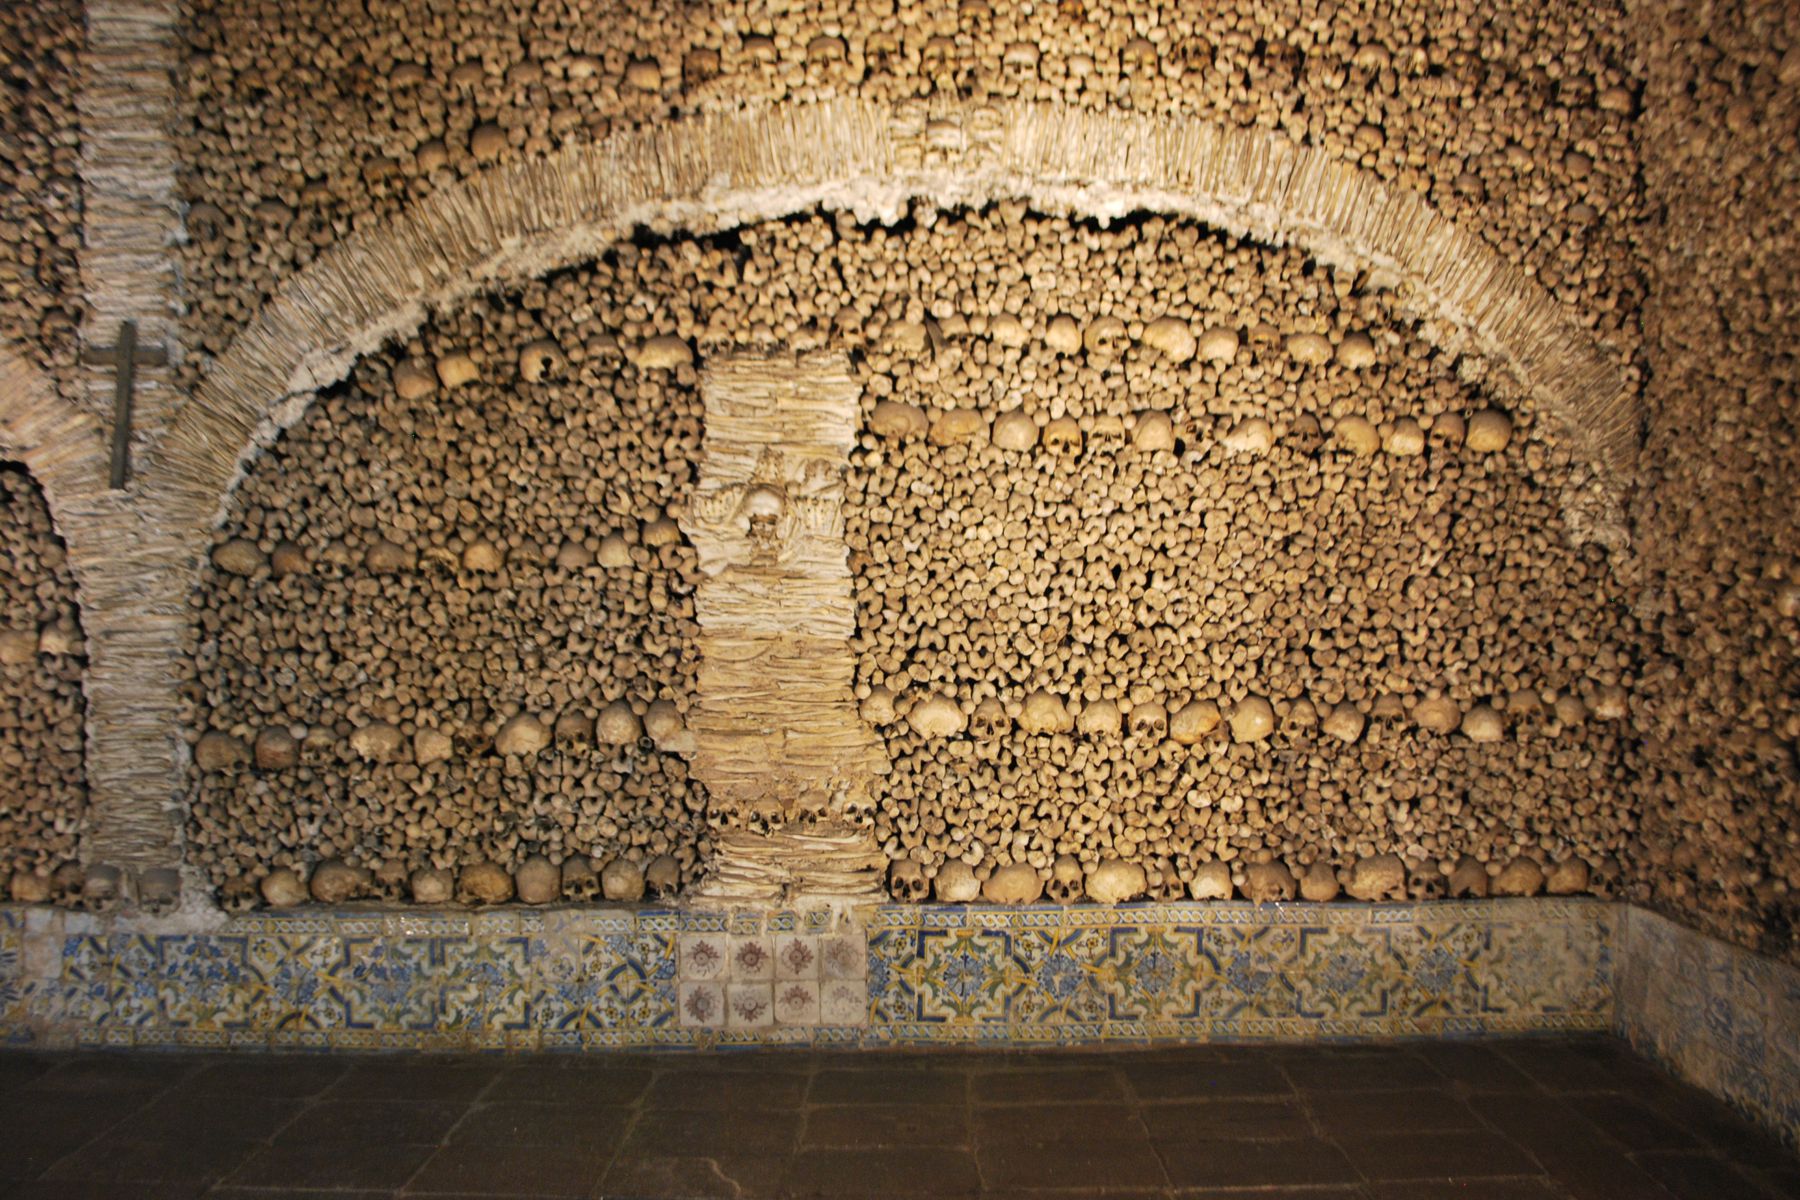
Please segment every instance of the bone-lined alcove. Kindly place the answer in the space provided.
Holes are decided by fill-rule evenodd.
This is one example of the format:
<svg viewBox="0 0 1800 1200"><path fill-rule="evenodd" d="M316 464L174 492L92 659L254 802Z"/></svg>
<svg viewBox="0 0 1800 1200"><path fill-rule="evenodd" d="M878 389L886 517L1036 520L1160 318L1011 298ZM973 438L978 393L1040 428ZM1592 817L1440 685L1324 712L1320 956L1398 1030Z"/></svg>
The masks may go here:
<svg viewBox="0 0 1800 1200"><path fill-rule="evenodd" d="M15 901L69 904L81 901L85 880L80 857L86 790L83 750L86 703L82 688L86 649L80 623L76 588L65 548L54 527L43 492L27 470L17 464L0 462L0 765L0 873L6 876L5 896ZM94 880L93 899L108 898L117 880L101 876Z"/></svg>
<svg viewBox="0 0 1800 1200"><path fill-rule="evenodd" d="M1006 204L917 212L888 225L817 212L710 236L643 237L525 288L463 302L323 395L246 472L196 595L191 852L237 904L335 898L585 899L615 861L619 898L646 872L664 889L693 882L725 839L764 862L776 836L834 838L857 872L884 858L898 899L1100 900L1355 895L1365 899L1616 889L1630 844L1632 748L1619 720L1633 677L1622 589L1605 550L1566 522L1562 502L1586 468L1532 397L1472 354L1441 348L1384 281L1179 219L1143 215L1103 225Z"/></svg>

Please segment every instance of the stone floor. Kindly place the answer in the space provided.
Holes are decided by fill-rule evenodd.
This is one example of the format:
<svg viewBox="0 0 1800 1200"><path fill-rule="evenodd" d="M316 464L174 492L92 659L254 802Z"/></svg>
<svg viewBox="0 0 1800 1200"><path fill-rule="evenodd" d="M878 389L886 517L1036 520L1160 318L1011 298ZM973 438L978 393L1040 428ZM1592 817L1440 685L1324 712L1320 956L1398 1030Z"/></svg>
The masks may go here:
<svg viewBox="0 0 1800 1200"><path fill-rule="evenodd" d="M1231 1047L1097 1053L761 1054L638 1057L466 1058L0 1054L0 1200L371 1199L378 1197L865 1197L1306 1197L1312 1200L1407 1200L1456 1196L1489 1200L1628 1200L1800 1196L1800 1163L1711 1098L1672 1080L1608 1039L1349 1047Z"/></svg>

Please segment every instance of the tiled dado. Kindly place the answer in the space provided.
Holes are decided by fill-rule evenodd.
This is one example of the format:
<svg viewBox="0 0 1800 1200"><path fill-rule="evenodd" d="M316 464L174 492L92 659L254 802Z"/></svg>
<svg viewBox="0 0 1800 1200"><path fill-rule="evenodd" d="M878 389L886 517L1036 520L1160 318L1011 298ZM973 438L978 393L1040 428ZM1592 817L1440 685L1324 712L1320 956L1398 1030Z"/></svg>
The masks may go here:
<svg viewBox="0 0 1800 1200"><path fill-rule="evenodd" d="M1800 1147L1800 970L1694 931L1646 909L1621 909L1619 940L1621 961L1616 988L1616 1031L1642 1053L1666 1065L1673 1073L1727 1100L1796 1147Z"/></svg>
<svg viewBox="0 0 1800 1200"><path fill-rule="evenodd" d="M1600 902L1539 900L1397 905L1146 904L1112 908L868 906L840 913L566 909L430 913L346 909L246 916L194 931L45 910L0 909L0 1036L13 1043L450 1049L769 1045L1025 1044L1374 1037L1607 1028L1612 1021L1614 907Z"/></svg>

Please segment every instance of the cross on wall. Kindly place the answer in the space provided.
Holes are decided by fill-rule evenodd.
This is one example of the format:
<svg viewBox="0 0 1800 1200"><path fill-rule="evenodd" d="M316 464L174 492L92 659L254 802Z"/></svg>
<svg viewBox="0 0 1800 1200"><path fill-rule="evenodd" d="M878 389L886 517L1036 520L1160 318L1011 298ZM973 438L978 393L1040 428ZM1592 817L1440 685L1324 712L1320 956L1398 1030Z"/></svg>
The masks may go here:
<svg viewBox="0 0 1800 1200"><path fill-rule="evenodd" d="M137 342L137 323L131 319L122 322L116 343L109 347L88 347L81 352L83 365L112 366L115 370L114 405L109 487L121 491L126 485L129 469L133 393L137 365L166 366L168 362L167 349L161 346L138 347Z"/></svg>

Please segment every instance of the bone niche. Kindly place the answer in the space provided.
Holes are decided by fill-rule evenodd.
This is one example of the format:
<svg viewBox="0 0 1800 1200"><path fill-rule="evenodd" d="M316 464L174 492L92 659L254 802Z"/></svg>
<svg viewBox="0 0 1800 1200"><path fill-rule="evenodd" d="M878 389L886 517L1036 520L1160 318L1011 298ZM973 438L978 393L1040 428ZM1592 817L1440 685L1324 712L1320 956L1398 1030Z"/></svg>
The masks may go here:
<svg viewBox="0 0 1800 1200"><path fill-rule="evenodd" d="M1599 789L1575 857L1597 861L1629 841L1631 746L1613 730L1557 721L1553 706L1462 722L1525 679L1557 695L1623 685L1622 591L1604 554L1574 545L1562 516L1572 457L1507 382L1429 349L1395 293L1322 272L1298 255L1157 218L1105 228L1013 210L947 215L869 247L846 225L787 225L753 264L763 279L783 279L782 252L812 255L856 296L874 286L908 336L866 332L864 436L852 459L846 520L859 608L858 695L887 745L892 770L875 792L874 831L891 859L917 863L924 879L954 859L984 878L1030 870L1057 903L1088 897L1085 881L1108 862L1138 867L1152 895L1249 896L1260 901L1339 892L1355 862L1404 855L1410 877L1442 881L1464 855L1503 860L1526 812ZM987 443L926 438L942 413L969 411L969 396L994 396ZM1509 413L1513 436L1497 449L1471 448L1456 431L1493 410ZM866 264L906 261L928 273L932 288L920 295ZM1556 644L1548 614L1580 615L1582 645ZM1005 290L1006 263L1053 283L1042 292ZM1542 860L1560 859L1567 829L1543 831ZM981 333L1002 315L1032 336L1002 339ZM1169 311L1199 275L1212 299ZM924 894L908 867L896 897ZM1530 601L1498 603L1514 587Z"/></svg>
<svg viewBox="0 0 1800 1200"><path fill-rule="evenodd" d="M668 515L688 498L701 443L700 405L691 369L661 358L640 366L618 348L653 343L645 330L597 325L590 313L619 311L638 290L631 268L597 263L443 315L409 339L360 362L347 382L315 397L298 422L252 465L234 496L197 591L185 711L196 745L188 844L193 857L241 906L268 892L254 882L282 868L339 898L342 878L380 878L383 900L596 899L599 862L652 875L661 894L693 880L708 851L704 793L688 776L686 714L694 695L696 556ZM526 869L514 890L485 880ZM460 881L445 890L431 871Z"/></svg>

